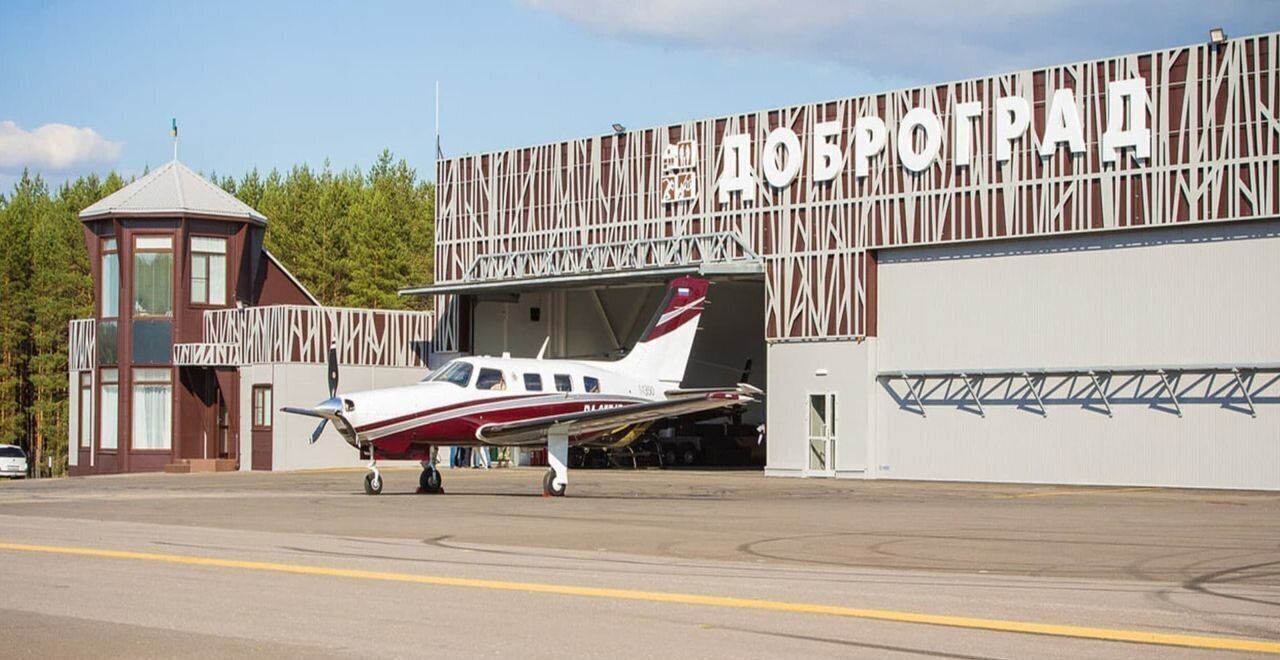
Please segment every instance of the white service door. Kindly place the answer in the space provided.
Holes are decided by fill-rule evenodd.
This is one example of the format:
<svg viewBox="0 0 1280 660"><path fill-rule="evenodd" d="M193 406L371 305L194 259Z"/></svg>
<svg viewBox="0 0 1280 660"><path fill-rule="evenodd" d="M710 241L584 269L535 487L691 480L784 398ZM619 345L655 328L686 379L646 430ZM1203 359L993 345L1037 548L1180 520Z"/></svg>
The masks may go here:
<svg viewBox="0 0 1280 660"><path fill-rule="evenodd" d="M808 462L806 474L816 476L834 476L836 420L835 394L831 393L808 394Z"/></svg>

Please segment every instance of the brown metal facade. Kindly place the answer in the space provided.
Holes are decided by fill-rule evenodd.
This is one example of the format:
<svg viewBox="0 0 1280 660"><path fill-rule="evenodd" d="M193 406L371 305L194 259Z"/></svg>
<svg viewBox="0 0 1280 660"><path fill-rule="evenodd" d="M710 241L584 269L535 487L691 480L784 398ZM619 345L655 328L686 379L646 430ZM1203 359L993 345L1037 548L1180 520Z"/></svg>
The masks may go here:
<svg viewBox="0 0 1280 660"><path fill-rule="evenodd" d="M437 284L602 272L742 258L706 237L729 236L764 263L766 284L766 337L771 340L849 338L875 334L875 249L1149 227L1194 222L1238 221L1280 215L1280 67L1280 34L1235 39L1219 46L1204 44L962 81L444 160L438 163ZM1102 162L1101 138L1107 132L1110 83L1141 78L1147 99L1142 115L1150 131L1150 156L1141 159L1129 148L1113 163ZM896 147L899 123L914 108L927 108L942 124L938 156L921 172L902 167ZM1063 146L1046 158L1039 153L1052 97L1062 89L1072 90L1087 148L1079 154ZM772 129L785 126L796 132L803 150L799 175L786 187L771 187L762 176L762 147ZM696 143L695 192L688 201L662 202L663 150L688 139ZM722 203L717 186L726 168L725 136L737 134L750 137L754 186ZM1012 145L1012 158L1002 162L995 153L995 108L1000 97L1024 98L1031 110L1030 126ZM844 163L833 181L814 181L811 158L816 124L837 120L842 128L834 139ZM872 157L868 176L856 176L854 126L866 115L881 118L887 129L887 146ZM983 111L972 121L972 163L964 167L955 163L958 103L981 102ZM441 314L437 342L442 351L459 348L457 300L447 295L436 301ZM916 149L923 139L918 132L907 138Z"/></svg>

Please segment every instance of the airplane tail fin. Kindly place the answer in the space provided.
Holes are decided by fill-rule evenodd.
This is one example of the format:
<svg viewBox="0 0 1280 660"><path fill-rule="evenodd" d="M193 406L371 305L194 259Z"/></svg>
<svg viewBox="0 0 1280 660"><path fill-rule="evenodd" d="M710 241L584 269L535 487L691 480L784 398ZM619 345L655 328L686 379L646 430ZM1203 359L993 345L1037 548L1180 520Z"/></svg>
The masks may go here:
<svg viewBox="0 0 1280 660"><path fill-rule="evenodd" d="M699 320L705 304L709 284L707 280L691 277L681 277L670 282L662 303L635 347L618 363L624 368L635 373L655 375L658 381L678 387L684 376Z"/></svg>

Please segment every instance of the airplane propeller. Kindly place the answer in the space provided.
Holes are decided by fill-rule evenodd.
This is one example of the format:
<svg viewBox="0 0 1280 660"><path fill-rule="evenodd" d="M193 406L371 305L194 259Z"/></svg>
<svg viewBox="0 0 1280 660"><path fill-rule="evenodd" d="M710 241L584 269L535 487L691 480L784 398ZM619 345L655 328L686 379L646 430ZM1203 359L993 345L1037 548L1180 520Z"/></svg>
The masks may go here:
<svg viewBox="0 0 1280 660"><path fill-rule="evenodd" d="M339 374L336 343L330 343L327 359L327 376L329 392L329 400L325 402L326 406L337 402L336 410L341 410L341 403L336 401L336 397L339 380ZM323 418L310 436L310 443L314 444L319 438L329 420L328 418Z"/></svg>

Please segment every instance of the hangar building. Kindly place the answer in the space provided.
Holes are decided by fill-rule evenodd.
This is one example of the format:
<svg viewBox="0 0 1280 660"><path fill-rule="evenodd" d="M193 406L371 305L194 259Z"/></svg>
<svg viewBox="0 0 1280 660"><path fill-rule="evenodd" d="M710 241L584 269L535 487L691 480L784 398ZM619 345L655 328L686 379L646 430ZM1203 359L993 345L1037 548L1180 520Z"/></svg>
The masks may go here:
<svg viewBox="0 0 1280 660"><path fill-rule="evenodd" d="M550 357L617 355L640 332L661 282L681 273L698 273L716 282L685 385L733 383L746 358L756 358L751 380L767 391L767 467L769 475L1280 489L1280 295L1280 34L1263 35L663 126L443 160L437 166L436 283L403 293L435 296L440 317L435 346L440 352L534 355L548 336Z"/></svg>

